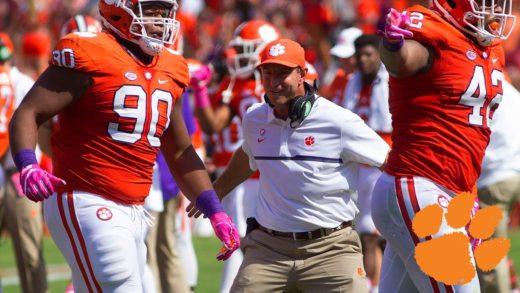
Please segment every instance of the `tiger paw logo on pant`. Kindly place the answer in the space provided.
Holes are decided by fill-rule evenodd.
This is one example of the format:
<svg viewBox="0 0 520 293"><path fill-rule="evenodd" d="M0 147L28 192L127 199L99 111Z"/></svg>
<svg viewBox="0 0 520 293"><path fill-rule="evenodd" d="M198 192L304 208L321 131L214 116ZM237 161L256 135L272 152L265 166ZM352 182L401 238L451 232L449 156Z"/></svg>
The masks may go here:
<svg viewBox="0 0 520 293"><path fill-rule="evenodd" d="M471 218L471 213L476 196L470 193L465 192L454 197L444 209L438 204L429 205L416 214L412 224L413 231L420 238L426 238L425 242L420 242L415 248L415 259L423 272L437 281L450 285L465 284L471 281L476 273L470 254L470 237L461 231L469 224L468 234L473 238L485 240L474 248L474 252L476 264L481 270L486 271L492 270L508 253L511 241L503 237L486 240L492 236L499 222L503 216L499 207L491 206L481 209ZM439 231L444 217L451 228L460 230L434 238L430 237Z"/></svg>

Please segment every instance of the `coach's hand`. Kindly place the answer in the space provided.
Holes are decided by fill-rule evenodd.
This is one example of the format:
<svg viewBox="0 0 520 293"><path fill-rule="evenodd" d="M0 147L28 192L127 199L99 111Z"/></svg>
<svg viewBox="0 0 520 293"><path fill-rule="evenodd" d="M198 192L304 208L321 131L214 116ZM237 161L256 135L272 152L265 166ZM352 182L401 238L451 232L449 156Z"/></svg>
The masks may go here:
<svg viewBox="0 0 520 293"><path fill-rule="evenodd" d="M188 214L188 218L189 217L199 218L202 214L203 215L202 211L196 207L195 203L191 202L190 202L186 208L185 210ZM205 215L204 218L206 218Z"/></svg>
<svg viewBox="0 0 520 293"><path fill-rule="evenodd" d="M217 237L221 240L224 245L220 251L217 255L217 260L225 260L229 258L235 250L237 250L240 246L240 236L237 229L231 219L227 214L223 212L213 214L210 218L210 221Z"/></svg>
<svg viewBox="0 0 520 293"><path fill-rule="evenodd" d="M401 13L394 9L390 7L389 11L385 17L386 23L383 31L379 30L377 34L381 35L384 39L385 48L386 47L391 50L394 49L396 50L401 48L405 38L409 38L413 37L413 33L407 29L410 24L410 20L409 16L404 13ZM388 45L392 46L394 47L388 48Z"/></svg>
<svg viewBox="0 0 520 293"><path fill-rule="evenodd" d="M57 177L40 168L39 164L31 164L26 166L21 170L20 175L20 181L22 188L23 193L32 201L37 202L42 201L50 196L55 192L54 187L59 186L63 186L67 183L64 180Z"/></svg>

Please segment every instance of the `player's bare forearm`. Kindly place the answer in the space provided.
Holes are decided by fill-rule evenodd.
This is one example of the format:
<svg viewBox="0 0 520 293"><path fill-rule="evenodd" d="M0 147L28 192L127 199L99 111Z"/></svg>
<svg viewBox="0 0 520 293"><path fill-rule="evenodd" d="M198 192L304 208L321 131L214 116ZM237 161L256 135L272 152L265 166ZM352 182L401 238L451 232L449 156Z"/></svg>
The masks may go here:
<svg viewBox="0 0 520 293"><path fill-rule="evenodd" d="M203 163L192 146L191 145L175 160L168 164L171 172L180 188L182 191L190 201L195 201L198 196L204 191L213 189L210 179Z"/></svg>
<svg viewBox="0 0 520 293"><path fill-rule="evenodd" d="M251 176L255 172L250 169L249 164L249 159L247 155L240 146L234 153L230 162L221 176L217 178L214 183L214 187L216 192L220 199L222 199L237 186Z"/></svg>
<svg viewBox="0 0 520 293"><path fill-rule="evenodd" d="M222 106L214 110L210 107L203 108L199 108L195 110L195 114L199 120L202 130L207 134L211 134L219 132L223 130L229 123L231 115L231 111L228 106Z"/></svg>
<svg viewBox="0 0 520 293"><path fill-rule="evenodd" d="M208 190L213 189L212 185L204 165L197 154L191 143L191 139L186 128L182 114L182 100L180 97L175 104L171 116L171 123L161 138L161 149L170 170L180 188L185 195L192 201L202 192Z"/></svg>
<svg viewBox="0 0 520 293"><path fill-rule="evenodd" d="M410 76L420 72L426 71L430 67L432 57L430 50L415 40L405 40L403 45L398 51L392 51L388 49L381 42L380 49L381 59L390 75L397 78L402 78Z"/></svg>
<svg viewBox="0 0 520 293"><path fill-rule="evenodd" d="M38 126L36 122L36 114L32 111L25 108L27 107L20 106L15 112L11 120L9 129L9 133L10 147L13 154L17 154L20 150L25 149L34 149L36 145L38 134Z"/></svg>

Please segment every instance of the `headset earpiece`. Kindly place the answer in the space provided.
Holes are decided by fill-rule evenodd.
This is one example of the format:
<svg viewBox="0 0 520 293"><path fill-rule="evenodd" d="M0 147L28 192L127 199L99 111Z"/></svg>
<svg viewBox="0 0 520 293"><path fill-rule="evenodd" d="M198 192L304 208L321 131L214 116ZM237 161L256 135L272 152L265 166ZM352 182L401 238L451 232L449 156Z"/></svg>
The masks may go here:
<svg viewBox="0 0 520 293"><path fill-rule="evenodd" d="M316 98L316 93L315 88L304 82L306 92L305 96L297 96L290 101L289 108L289 114L290 124L292 128L298 127L309 114ZM267 95L268 94L264 94L264 100L272 109L274 106L270 101Z"/></svg>
<svg viewBox="0 0 520 293"><path fill-rule="evenodd" d="M305 96L298 96L293 99L289 105L289 112L290 124L292 128L298 127L309 114L316 98L316 93L312 87L305 82L304 84L306 92Z"/></svg>

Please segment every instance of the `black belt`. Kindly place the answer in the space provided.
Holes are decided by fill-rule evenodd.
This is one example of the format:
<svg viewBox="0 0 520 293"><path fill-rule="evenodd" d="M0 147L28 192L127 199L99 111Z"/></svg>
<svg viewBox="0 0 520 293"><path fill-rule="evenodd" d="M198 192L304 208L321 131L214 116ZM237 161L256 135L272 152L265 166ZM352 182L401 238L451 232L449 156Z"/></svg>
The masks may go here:
<svg viewBox="0 0 520 293"><path fill-rule="evenodd" d="M273 236L278 236L287 238L291 238L295 240L310 240L317 239L329 235L334 232L352 226L352 221L347 221L349 222L344 222L338 226L333 228L322 228L311 231L305 232L282 232L269 229L258 224L258 229L267 233Z"/></svg>

